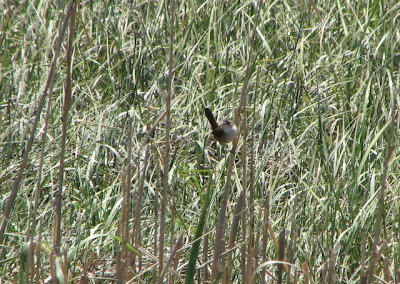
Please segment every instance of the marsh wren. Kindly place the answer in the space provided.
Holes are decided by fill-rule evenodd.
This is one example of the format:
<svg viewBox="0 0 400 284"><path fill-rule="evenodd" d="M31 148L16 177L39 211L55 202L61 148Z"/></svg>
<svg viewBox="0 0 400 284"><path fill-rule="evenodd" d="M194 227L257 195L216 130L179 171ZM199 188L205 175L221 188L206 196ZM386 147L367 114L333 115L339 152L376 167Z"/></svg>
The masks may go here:
<svg viewBox="0 0 400 284"><path fill-rule="evenodd" d="M231 142L236 138L238 134L238 130L236 126L233 122L229 120L225 120L219 124L217 122L214 117L212 112L209 108L205 108L205 114L211 125L212 130L212 134L216 141L218 141L222 146L222 144L226 144Z"/></svg>

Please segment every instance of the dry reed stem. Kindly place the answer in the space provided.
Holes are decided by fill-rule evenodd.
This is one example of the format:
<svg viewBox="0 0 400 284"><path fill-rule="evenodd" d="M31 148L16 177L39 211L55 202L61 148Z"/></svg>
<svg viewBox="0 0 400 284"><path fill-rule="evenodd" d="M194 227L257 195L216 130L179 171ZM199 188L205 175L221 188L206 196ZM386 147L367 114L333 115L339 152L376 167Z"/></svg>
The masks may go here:
<svg viewBox="0 0 400 284"><path fill-rule="evenodd" d="M35 136L36 129L42 112L46 97L49 92L53 78L54 73L56 69L57 60L60 52L62 42L64 37L68 22L74 8L75 1L73 0L68 8L62 24L59 31L54 55L46 82L43 91L39 100L34 121L31 130L22 159L17 176L14 180L11 192L6 204L4 212L4 218L1 225L0 230L0 244L3 244L5 231L9 220L10 216L18 191L21 182L23 177L24 170L26 167L28 160L29 153L30 153Z"/></svg>
<svg viewBox="0 0 400 284"><path fill-rule="evenodd" d="M247 248L247 274L250 275L254 274L256 263L255 252L259 250L255 250L255 214L254 206L255 196L255 170L254 166L255 162L254 151L255 134L256 114L256 104L259 86L260 67L259 69L258 67L257 72L253 101L252 125L251 130L250 160L250 180L249 213L249 240ZM243 278L241 283L247 283Z"/></svg>
<svg viewBox="0 0 400 284"><path fill-rule="evenodd" d="M40 260L40 252L40 242L38 238L36 249L36 261L37 261L35 270L33 260L34 236L35 230L37 223L36 219L39 206L39 200L41 192L41 188L43 168L44 159L46 144L46 138L48 127L51 107L52 99L52 87L50 87L49 95L49 99L47 104L46 113L44 120L44 124L42 132L42 135L40 135L41 144L40 148L41 148L39 160L38 177L35 187L34 203L31 221L29 241L29 249L27 265L29 267L33 267L35 276L32 275L29 283L33 283L34 276L38 281L39 280ZM39 233L39 237L42 235ZM28 279L26 277L26 282Z"/></svg>
<svg viewBox="0 0 400 284"><path fill-rule="evenodd" d="M169 52L168 72L167 81L167 91L164 95L166 111L165 141L165 146L164 163L162 180L163 186L162 190L161 213L160 228L160 232L159 263L159 276L158 283L163 283L162 270L163 272L164 265L165 221L166 210L167 202L167 198L170 191L168 180L169 173L170 147L170 140L171 116L171 99L173 91L173 87L172 85L173 81L174 55L174 38L175 16L175 2L176 1L172 0L170 13L171 13L170 25ZM165 5L165 9L167 10L167 5Z"/></svg>
<svg viewBox="0 0 400 284"><path fill-rule="evenodd" d="M284 229L280 232L279 237L279 241L278 258L279 262L283 262L284 260L286 246L285 229ZM277 266L277 282L278 284L282 284L283 278L283 267L282 263L278 263Z"/></svg>
<svg viewBox="0 0 400 284"><path fill-rule="evenodd" d="M171 251L170 255L166 263L162 272L161 273L161 278L163 278L166 273L171 265L171 264L178 252L178 251L181 247L183 242L183 238L184 232L181 232L176 243Z"/></svg>
<svg viewBox="0 0 400 284"><path fill-rule="evenodd" d="M213 255L214 259L212 265L212 270L211 281L215 280L225 266L225 260L222 255L225 249L225 243L224 239L227 205L230 192L231 183L233 166L235 158L237 145L239 140L240 134L233 142L230 153L225 185L218 218L218 223L217 223L215 239ZM251 47L249 52L244 80L242 89L240 102L235 114L235 124L239 126L242 114L246 109L248 94L250 77L252 72L254 47L257 25L254 24L250 43ZM258 23L260 7L262 1L258 1L256 16L257 20L254 23ZM230 276L228 270L228 275L225 275L225 282ZM246 144L246 141L242 142Z"/></svg>
<svg viewBox="0 0 400 284"><path fill-rule="evenodd" d="M369 264L367 273L366 278L366 282L369 283L373 280L373 270L379 255L378 246L384 205L385 205L385 193L389 171L389 164L391 160L395 147L393 144L393 139L395 131L396 124L396 119L398 114L397 105L397 101L395 95L392 95L392 105L390 115L390 124L387 142L387 151L384 166L384 170L378 203L378 206L376 218L374 226L374 236L372 246L372 256Z"/></svg>
<svg viewBox="0 0 400 284"><path fill-rule="evenodd" d="M62 192L64 181L64 171L65 153L67 136L68 118L68 113L72 103L72 60L72 50L73 46L74 30L74 22L75 16L76 2L72 0L71 13L69 23L69 31L67 48L66 61L67 65L66 74L64 94L64 102L62 116L62 133L60 155L58 178L58 189L55 194L55 202L54 229L54 251L55 255L60 256L61 244L62 201L63 196Z"/></svg>

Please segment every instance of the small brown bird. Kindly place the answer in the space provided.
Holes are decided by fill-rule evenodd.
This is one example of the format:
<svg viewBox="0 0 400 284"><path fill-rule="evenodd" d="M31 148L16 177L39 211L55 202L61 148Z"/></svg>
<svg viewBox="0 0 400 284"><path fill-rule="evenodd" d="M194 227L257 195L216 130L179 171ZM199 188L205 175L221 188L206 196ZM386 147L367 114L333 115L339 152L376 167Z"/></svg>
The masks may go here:
<svg viewBox="0 0 400 284"><path fill-rule="evenodd" d="M212 112L209 108L205 108L205 114L211 125L212 131L212 133L216 141L218 141L222 146L222 144L226 144L231 142L237 137L238 133L238 132L237 128L235 124L229 120L225 120L220 124L218 124L214 117Z"/></svg>

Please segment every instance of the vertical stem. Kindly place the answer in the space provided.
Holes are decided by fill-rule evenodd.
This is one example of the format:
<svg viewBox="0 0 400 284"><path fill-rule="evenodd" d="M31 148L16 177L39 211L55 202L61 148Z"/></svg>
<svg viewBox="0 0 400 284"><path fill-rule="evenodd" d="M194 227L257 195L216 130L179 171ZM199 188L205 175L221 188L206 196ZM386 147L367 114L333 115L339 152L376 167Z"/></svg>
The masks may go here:
<svg viewBox="0 0 400 284"><path fill-rule="evenodd" d="M260 71L258 68L256 80L255 89L253 100L253 108L252 121L251 134L250 157L250 184L249 193L250 197L249 202L249 240L247 248L247 270L248 278L249 280L251 275L255 272L255 252L259 251L255 249L255 212L254 208L255 190L255 180L254 157L254 146L255 128L255 124L256 104ZM242 276L242 283L248 282L244 280Z"/></svg>
<svg viewBox="0 0 400 284"><path fill-rule="evenodd" d="M230 153L229 160L223 196L221 202L217 225L213 255L214 259L212 265L212 272L211 281L215 280L222 271L222 269L225 265L225 259L222 255L225 249L225 243L224 239L226 218L226 213L228 200L230 191L232 171L234 163L239 136L234 141ZM243 85L241 95L240 102L235 115L235 124L239 125L242 114L246 109L249 87L250 83L249 83L253 67L253 59L257 24L259 21L259 16L260 6L263 1L259 0L257 3L256 20L254 25L250 42L250 48L247 63L245 76L243 81ZM234 242L235 236L231 233L230 242ZM242 178L245 179L246 175ZM245 139L243 143L246 143ZM241 203L240 199L238 203ZM234 223L233 226L237 226ZM229 270L228 272L228 278L229 276Z"/></svg>
<svg viewBox="0 0 400 284"><path fill-rule="evenodd" d="M66 30L67 26L75 1L73 0L68 8L67 12L62 25L60 28L55 48L55 52L50 68L46 83L41 96L39 100L34 121L31 130L30 134L25 150L23 154L22 160L17 176L14 181L11 192L6 204L4 211L4 217L0 229L0 244L3 244L4 236L6 229L11 213L18 191L21 181L22 183L23 173L25 168L27 164L29 152L30 152L34 140L37 127L46 98L51 86L51 82L56 68L56 65L60 50L62 41Z"/></svg>
<svg viewBox="0 0 400 284"><path fill-rule="evenodd" d="M389 164L395 148L393 144L393 138L395 131L397 111L397 101L394 95L392 95L392 103L390 119L391 119L389 131L388 136L388 143L386 156L384 166L384 171L382 179L382 183L379 196L377 214L374 226L374 237L372 247L372 257L371 257L368 269L366 283L372 283L373 279L373 270L375 265L378 258L379 251L378 250L378 246L381 224L383 212L383 208L385 203L385 193L387 180L389 169Z"/></svg>
<svg viewBox="0 0 400 284"><path fill-rule="evenodd" d="M171 8L170 31L170 35L169 42L170 40L169 57L169 66L167 82L167 93L165 94L166 112L165 140L165 152L164 156L163 179L163 188L162 192L161 213L160 228L159 267L159 277L158 281L160 284L164 282L161 275L163 269L164 263L164 248L166 209L167 196L170 190L168 181L169 173L170 137L171 113L170 107L170 103L172 95L173 68L174 64L173 60L174 36L175 8L175 1L171 0ZM167 11L167 4L165 7Z"/></svg>
<svg viewBox="0 0 400 284"><path fill-rule="evenodd" d="M58 189L55 195L55 205L54 228L54 254L60 257L61 237L61 221L62 217L61 213L62 201L62 192L64 173L65 152L67 135L68 117L68 113L72 103L72 69L72 47L74 31L74 21L75 5L75 1L72 2L70 17L71 17L69 23L69 33L67 50L66 59L67 64L65 84L64 95L64 102L62 118L62 131L61 146L59 167L58 180Z"/></svg>

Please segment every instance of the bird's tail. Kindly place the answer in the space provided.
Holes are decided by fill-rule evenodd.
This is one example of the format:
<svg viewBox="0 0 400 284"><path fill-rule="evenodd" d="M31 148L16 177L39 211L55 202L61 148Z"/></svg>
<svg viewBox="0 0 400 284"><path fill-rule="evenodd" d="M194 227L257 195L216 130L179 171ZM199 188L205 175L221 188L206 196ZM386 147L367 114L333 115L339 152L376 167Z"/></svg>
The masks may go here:
<svg viewBox="0 0 400 284"><path fill-rule="evenodd" d="M213 130L217 128L218 126L218 124L214 117L212 112L209 108L205 108L205 114L210 123Z"/></svg>

